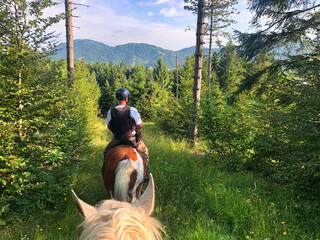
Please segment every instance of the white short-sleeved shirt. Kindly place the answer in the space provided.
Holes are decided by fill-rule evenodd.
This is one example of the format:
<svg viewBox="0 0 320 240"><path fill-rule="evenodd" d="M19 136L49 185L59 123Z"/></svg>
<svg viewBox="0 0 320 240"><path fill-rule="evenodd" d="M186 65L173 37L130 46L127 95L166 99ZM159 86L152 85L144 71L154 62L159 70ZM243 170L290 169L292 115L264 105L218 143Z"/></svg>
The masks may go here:
<svg viewBox="0 0 320 240"><path fill-rule="evenodd" d="M130 109L130 115L135 121L136 125L140 125L142 122L141 118L139 114L139 113L136 108L132 107ZM109 127L109 124L111 120L111 109L108 111L107 118L106 122ZM124 105L120 105L115 106L115 108L123 108L126 106Z"/></svg>

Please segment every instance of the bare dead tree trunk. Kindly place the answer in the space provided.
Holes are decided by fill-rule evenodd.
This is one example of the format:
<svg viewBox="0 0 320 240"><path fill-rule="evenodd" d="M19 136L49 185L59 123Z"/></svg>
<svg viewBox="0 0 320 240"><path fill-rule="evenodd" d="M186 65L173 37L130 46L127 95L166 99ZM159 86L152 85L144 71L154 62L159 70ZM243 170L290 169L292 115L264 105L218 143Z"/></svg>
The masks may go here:
<svg viewBox="0 0 320 240"><path fill-rule="evenodd" d="M178 101L178 55L176 52L176 97Z"/></svg>
<svg viewBox="0 0 320 240"><path fill-rule="evenodd" d="M209 46L209 50L208 67L208 87L209 97L210 95L211 79L211 67L212 51L212 41L213 35L212 37L213 27L213 5L211 2L210 11L210 31Z"/></svg>
<svg viewBox="0 0 320 240"><path fill-rule="evenodd" d="M202 75L203 55L204 33L205 19L204 17L206 0L198 0L198 11L197 24L196 39L195 62L194 80L193 87L193 97L195 106L194 110L192 114L191 127L191 139L196 147L198 140L198 123L197 123L199 115L200 109L200 99L201 85Z"/></svg>
<svg viewBox="0 0 320 240"><path fill-rule="evenodd" d="M65 4L66 22L66 40L67 60L67 69L68 79L72 81L69 82L72 82L74 67L74 55L73 38L73 34L72 15L72 4L71 0L65 0Z"/></svg>

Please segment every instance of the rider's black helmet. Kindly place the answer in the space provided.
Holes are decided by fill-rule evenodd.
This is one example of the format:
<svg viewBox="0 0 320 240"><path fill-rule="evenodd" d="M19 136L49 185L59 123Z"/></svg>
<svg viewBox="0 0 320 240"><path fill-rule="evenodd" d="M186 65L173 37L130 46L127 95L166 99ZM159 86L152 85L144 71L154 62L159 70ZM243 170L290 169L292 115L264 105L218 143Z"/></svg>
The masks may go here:
<svg viewBox="0 0 320 240"><path fill-rule="evenodd" d="M121 88L117 90L116 93L116 98L119 100L125 100L128 96L129 98L130 93L129 92L126 88Z"/></svg>

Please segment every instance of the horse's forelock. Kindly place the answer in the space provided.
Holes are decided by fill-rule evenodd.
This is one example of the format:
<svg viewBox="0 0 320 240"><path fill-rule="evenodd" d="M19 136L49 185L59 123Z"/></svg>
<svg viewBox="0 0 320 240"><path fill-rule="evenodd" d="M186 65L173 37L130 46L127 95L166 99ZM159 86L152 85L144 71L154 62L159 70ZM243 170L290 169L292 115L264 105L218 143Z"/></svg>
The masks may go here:
<svg viewBox="0 0 320 240"><path fill-rule="evenodd" d="M128 203L111 200L107 200L102 202L95 213L82 224L83 232L80 239L119 239L139 239L158 240L162 239L161 234L162 228L160 222L153 218L141 213L134 207Z"/></svg>

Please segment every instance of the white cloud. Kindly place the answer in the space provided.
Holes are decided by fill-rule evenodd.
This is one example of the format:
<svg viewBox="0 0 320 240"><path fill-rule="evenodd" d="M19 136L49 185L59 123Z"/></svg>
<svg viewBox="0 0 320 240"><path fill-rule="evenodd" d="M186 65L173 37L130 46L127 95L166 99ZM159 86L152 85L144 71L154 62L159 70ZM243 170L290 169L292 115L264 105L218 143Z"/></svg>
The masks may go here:
<svg viewBox="0 0 320 240"><path fill-rule="evenodd" d="M140 1L135 4L142 7L149 6L155 6L163 4L175 5L182 3L180 2L182 1L178 0L178 3L176 1L168 0L159 0L153 1L155 0L151 0L147 1L144 1L146 2Z"/></svg>
<svg viewBox="0 0 320 240"><path fill-rule="evenodd" d="M88 2L88 0L81 0L82 1L79 3L84 4L86 5Z"/></svg>
<svg viewBox="0 0 320 240"><path fill-rule="evenodd" d="M177 11L175 7L170 7L172 8L163 8L159 11L159 15L160 14L166 17L172 17L181 16L185 13L181 11Z"/></svg>
<svg viewBox="0 0 320 240"><path fill-rule="evenodd" d="M145 2L140 1L136 3L137 6L141 6L142 7L147 6L149 5Z"/></svg>
<svg viewBox="0 0 320 240"><path fill-rule="evenodd" d="M74 28L74 39L90 39L104 43L110 46L114 46L129 43L145 43L161 47L165 49L173 50L177 50L195 45L195 31L184 31L185 26L179 27L163 23L147 21L142 18L136 18L125 15L118 15L109 8L102 5L96 5L94 12L92 8L79 7L75 11L75 15L80 16L79 18L74 18L73 25L81 29ZM65 25L64 21L62 21L50 29L52 31L54 30L61 34L59 38L61 42L65 42ZM63 3L53 12L63 11Z"/></svg>
<svg viewBox="0 0 320 240"><path fill-rule="evenodd" d="M155 5L157 5L165 3L169 3L171 1L169 0L157 0L155 3Z"/></svg>
<svg viewBox="0 0 320 240"><path fill-rule="evenodd" d="M78 6L74 14L81 17L73 19L73 25L81 29L74 28L74 39L90 39L104 43L110 46L114 46L129 43L145 43L158 46L166 49L177 50L195 45L195 30L185 31L188 26L196 26L196 16L190 12L183 10L183 0L171 0L166 7L161 5L151 8L146 8L145 14L140 14L135 17L125 13L119 15L119 11L112 10L113 5L106 4L107 0L79 0L78 2L87 2L87 4L92 4L90 8ZM243 32L248 30L248 22L251 20L252 14L242 6L240 10L241 14L232 17L239 22L229 27L230 33L234 28ZM60 41L65 43L65 23L62 21L50 29L60 33ZM64 11L64 4L62 3L57 6L49 10L47 14L52 15L55 13ZM158 0L141 0L140 4L151 3L155 4ZM148 19L146 14L153 17ZM161 14L160 19L157 15ZM164 21L163 16L166 18Z"/></svg>

